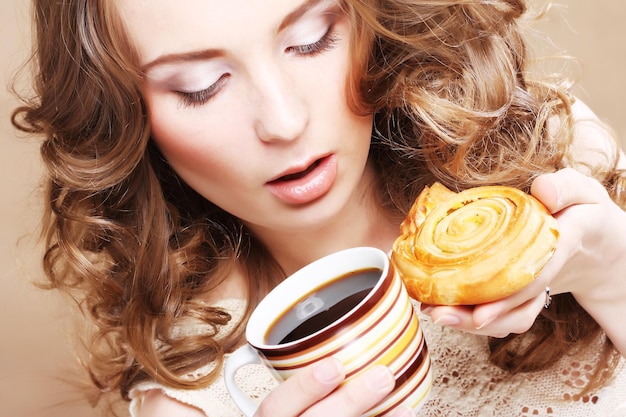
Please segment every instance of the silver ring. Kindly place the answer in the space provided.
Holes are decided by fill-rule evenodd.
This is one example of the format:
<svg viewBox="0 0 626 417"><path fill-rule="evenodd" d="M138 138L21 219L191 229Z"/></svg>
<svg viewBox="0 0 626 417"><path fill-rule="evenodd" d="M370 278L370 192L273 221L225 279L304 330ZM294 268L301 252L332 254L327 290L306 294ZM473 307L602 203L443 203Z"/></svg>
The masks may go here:
<svg viewBox="0 0 626 417"><path fill-rule="evenodd" d="M545 297L544 308L548 309L547 308L551 305L552 299L550 292L550 287L546 287L545 290Z"/></svg>

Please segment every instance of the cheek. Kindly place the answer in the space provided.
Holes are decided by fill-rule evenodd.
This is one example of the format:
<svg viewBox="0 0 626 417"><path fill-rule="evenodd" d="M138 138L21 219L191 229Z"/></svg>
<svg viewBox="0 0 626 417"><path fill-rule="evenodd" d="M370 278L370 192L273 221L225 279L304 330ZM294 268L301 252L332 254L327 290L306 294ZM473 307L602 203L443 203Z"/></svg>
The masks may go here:
<svg viewBox="0 0 626 417"><path fill-rule="evenodd" d="M220 133L208 128L199 128L202 124L180 114L177 109L170 106L159 107L157 101L153 101L150 112L152 137L155 143L174 170L190 185L194 187L196 173L202 172L205 176L220 170L219 166L225 156L219 150L219 143L216 139L220 138Z"/></svg>
<svg viewBox="0 0 626 417"><path fill-rule="evenodd" d="M245 129L241 123L225 119L222 114L217 118L212 118L208 110L187 108L182 110L175 105L152 98L150 111L152 138L170 165L185 182L203 196L219 205L225 190L244 189L248 184L244 167L253 165L242 139Z"/></svg>
<svg viewBox="0 0 626 417"><path fill-rule="evenodd" d="M152 125L152 137L155 142L164 155L169 159L178 159L177 156L185 157L195 155L202 145L202 141L197 140L197 132L190 128L192 125L181 123L175 118L161 117L157 114L153 112L152 116L153 120Z"/></svg>
<svg viewBox="0 0 626 417"><path fill-rule="evenodd" d="M157 146L174 170L186 180L190 172L196 171L201 166L208 166L210 169L213 162L209 159L213 153L203 148L203 142L187 131L183 129L172 129L172 125L167 124L162 118L159 122L153 124L152 137Z"/></svg>
<svg viewBox="0 0 626 417"><path fill-rule="evenodd" d="M172 163L178 160L191 161L198 159L200 155L209 156L213 153L208 152L214 145L215 140L209 140L209 138L221 138L220 132L216 132L210 125L210 121L197 109L181 108L177 100L166 94L155 92L147 91L146 98L151 125L151 136L165 157Z"/></svg>

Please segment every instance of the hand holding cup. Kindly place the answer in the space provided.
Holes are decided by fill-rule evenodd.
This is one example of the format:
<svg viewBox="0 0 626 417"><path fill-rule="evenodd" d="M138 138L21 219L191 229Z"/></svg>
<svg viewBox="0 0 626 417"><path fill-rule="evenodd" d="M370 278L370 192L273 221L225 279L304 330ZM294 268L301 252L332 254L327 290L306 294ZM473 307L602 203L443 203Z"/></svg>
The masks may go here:
<svg viewBox="0 0 626 417"><path fill-rule="evenodd" d="M417 411L424 402L432 384L432 371L427 347L412 303L404 286L385 253L375 248L361 247L344 250L327 256L299 270L280 284L261 301L248 321L246 332L248 344L237 350L228 358L224 372L226 385L234 401L247 417L252 417L258 407L257 403L243 393L236 383L234 377L236 370L247 364L262 363L280 380L288 379L297 372L323 358L333 357L340 361L346 372L345 383L366 372L376 365L384 365L392 372L395 380L395 388L388 396L363 415L368 417L382 415L402 404Z"/></svg>

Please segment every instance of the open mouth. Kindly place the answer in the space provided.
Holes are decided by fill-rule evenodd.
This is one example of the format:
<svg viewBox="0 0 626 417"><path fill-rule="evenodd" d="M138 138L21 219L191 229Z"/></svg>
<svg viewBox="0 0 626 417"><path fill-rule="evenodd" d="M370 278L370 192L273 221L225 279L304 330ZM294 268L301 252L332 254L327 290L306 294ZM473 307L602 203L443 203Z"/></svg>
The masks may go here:
<svg viewBox="0 0 626 417"><path fill-rule="evenodd" d="M272 182L286 182L296 180L304 177L310 173L317 168L320 164L322 159L318 159L306 169L302 171L295 173L290 174L283 176Z"/></svg>
<svg viewBox="0 0 626 417"><path fill-rule="evenodd" d="M266 185L270 193L280 200L290 204L304 204L312 202L324 195L333 187L337 177L337 160L333 153L316 160L306 167L299 171L286 171L285 175L270 181Z"/></svg>

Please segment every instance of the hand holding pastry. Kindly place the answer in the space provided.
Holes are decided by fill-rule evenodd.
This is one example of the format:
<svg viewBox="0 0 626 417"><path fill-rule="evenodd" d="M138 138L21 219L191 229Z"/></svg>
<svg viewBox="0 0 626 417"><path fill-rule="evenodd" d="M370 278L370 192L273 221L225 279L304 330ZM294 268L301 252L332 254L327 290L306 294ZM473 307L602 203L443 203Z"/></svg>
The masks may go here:
<svg viewBox="0 0 626 417"><path fill-rule="evenodd" d="M564 169L555 173L539 176L532 185L531 192L548 210L558 220L560 235L556 251L536 279L516 293L499 300L474 306L444 306L424 305L435 322L475 333L499 337L526 331L533 323L538 313L543 309L546 299L545 288L550 287L552 294L571 292L582 306L595 318L622 354L626 356L626 337L621 320L626 314L626 258L626 212L617 206L609 197L604 187L596 181L572 169Z"/></svg>
<svg viewBox="0 0 626 417"><path fill-rule="evenodd" d="M597 321L621 353L626 357L626 334L622 320L626 315L626 242L626 212L611 200L605 188L595 180L572 169L565 169L555 173L539 177L533 184L532 193L543 202L559 221L562 234L557 250L553 258L546 266L540 277L549 283L556 293L571 292L584 309Z"/></svg>
<svg viewBox="0 0 626 417"><path fill-rule="evenodd" d="M537 279L522 291L504 299L478 306L472 309L455 309L451 307L435 307L430 315L434 320L455 322L454 326L468 331L495 336L502 336L523 331L531 326L542 307L544 298L543 289L548 285L554 294L570 292L587 312L597 321L622 355L626 356L626 334L622 318L626 316L626 228L626 212L611 200L606 190L599 182L572 169L564 169L555 173L540 176L534 182L531 189L532 194L545 205L558 221L561 234L557 249Z"/></svg>
<svg viewBox="0 0 626 417"><path fill-rule="evenodd" d="M401 226L401 236L393 243L392 260L412 297L426 304L445 305L475 305L502 299L517 292L534 280L554 252L559 235L557 222L535 198L515 188L498 186L486 186L469 189L457 194L436 182L421 193Z"/></svg>

